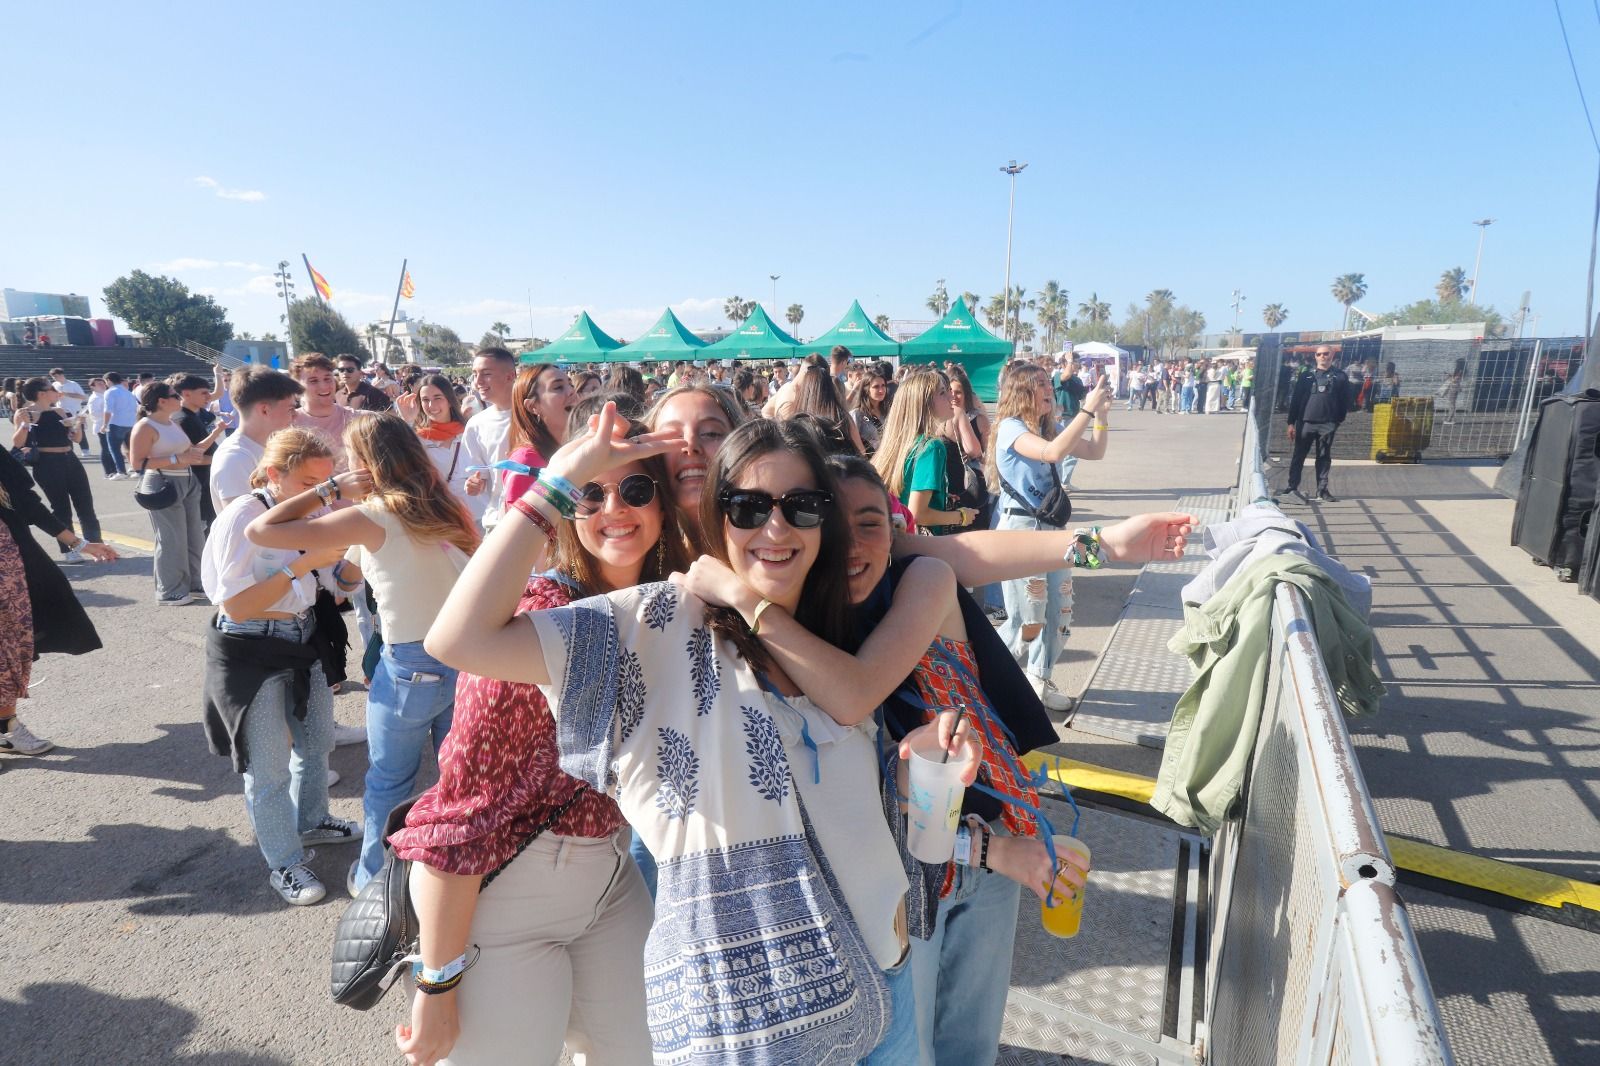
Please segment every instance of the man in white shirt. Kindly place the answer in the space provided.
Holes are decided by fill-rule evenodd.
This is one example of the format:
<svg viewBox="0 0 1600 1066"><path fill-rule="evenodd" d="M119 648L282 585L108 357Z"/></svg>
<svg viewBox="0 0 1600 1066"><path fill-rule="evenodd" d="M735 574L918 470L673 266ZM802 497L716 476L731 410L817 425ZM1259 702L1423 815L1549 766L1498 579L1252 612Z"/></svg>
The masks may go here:
<svg viewBox="0 0 1600 1066"><path fill-rule="evenodd" d="M271 368L257 365L242 367L234 372L230 386L233 403L240 417L240 426L218 446L211 465L210 488L215 510L220 514L229 501L250 492L250 478L265 451L265 443L272 433L291 425L295 411L295 403L304 390L291 376Z"/></svg>
<svg viewBox="0 0 1600 1066"><path fill-rule="evenodd" d="M292 374L304 389L300 408L293 416L292 425L316 430L324 436L333 450L336 474L346 472L348 465L344 436L346 427L360 415L356 410L336 403L337 385L334 362L320 352L306 352L297 357L292 364Z"/></svg>
<svg viewBox="0 0 1600 1066"><path fill-rule="evenodd" d="M88 416L85 425L85 437L91 434L95 435L99 443L101 461L104 475L107 480L119 480L117 466L113 459L107 433L105 396L106 392L106 383L102 377L90 378L89 386L91 391L87 402Z"/></svg>
<svg viewBox="0 0 1600 1066"><path fill-rule="evenodd" d="M63 368L57 367L49 370L49 376L60 396L58 407L64 417L68 419L76 416L88 399L88 395L80 384L68 378ZM89 433L80 434L79 446L84 455L89 454Z"/></svg>
<svg viewBox="0 0 1600 1066"><path fill-rule="evenodd" d="M491 347L477 351L473 361L473 387L490 405L468 420L463 437L463 448L470 466L487 468L508 457L511 420L512 389L517 375L516 358L505 348ZM497 523L505 508L502 471L483 468L469 475L464 485L469 507L486 532Z"/></svg>
<svg viewBox="0 0 1600 1066"><path fill-rule="evenodd" d="M105 433L119 479L128 479L135 477L127 470L127 448L131 433L139 418L138 401L124 385L122 376L116 372L109 372L104 376L108 386L105 396Z"/></svg>

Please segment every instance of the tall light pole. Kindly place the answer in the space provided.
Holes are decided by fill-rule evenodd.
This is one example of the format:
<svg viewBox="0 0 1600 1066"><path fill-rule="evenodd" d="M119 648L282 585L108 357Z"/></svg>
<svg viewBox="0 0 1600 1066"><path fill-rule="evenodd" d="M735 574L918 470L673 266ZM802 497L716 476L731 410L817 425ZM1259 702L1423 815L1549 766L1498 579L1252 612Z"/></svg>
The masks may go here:
<svg viewBox="0 0 1600 1066"><path fill-rule="evenodd" d="M1008 220L1005 283L1003 298L1003 327L1007 340L1011 339L1011 328L1009 312L1009 302L1011 294L1010 278L1011 274L1012 236L1014 214L1015 182L1016 176L1029 165L1025 162L1020 165L1013 159L999 169L1010 176L1010 192L1008 210Z"/></svg>
<svg viewBox="0 0 1600 1066"><path fill-rule="evenodd" d="M283 298L285 305L284 323L286 336L290 335L290 320L289 315L294 285L291 274L289 261L284 260L277 263L277 271L274 275L277 290Z"/></svg>
<svg viewBox="0 0 1600 1066"><path fill-rule="evenodd" d="M1471 223L1480 228L1480 232L1471 286L1471 302L1479 305L1478 280L1485 234L1487 227L1497 220L1490 218L1484 218Z"/></svg>
<svg viewBox="0 0 1600 1066"><path fill-rule="evenodd" d="M769 275L772 285L772 303L771 305L773 313L777 313L776 283L782 275L774 274Z"/></svg>
<svg viewBox="0 0 1600 1066"><path fill-rule="evenodd" d="M1239 333L1239 317L1241 305L1247 298L1238 288L1232 291L1233 301L1234 319L1232 333L1236 335Z"/></svg>

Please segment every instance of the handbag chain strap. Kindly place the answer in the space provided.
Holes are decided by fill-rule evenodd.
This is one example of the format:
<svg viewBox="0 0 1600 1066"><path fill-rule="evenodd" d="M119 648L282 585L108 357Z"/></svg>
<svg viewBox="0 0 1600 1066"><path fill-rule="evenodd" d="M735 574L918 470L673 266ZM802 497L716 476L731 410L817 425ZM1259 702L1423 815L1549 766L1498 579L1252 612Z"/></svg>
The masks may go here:
<svg viewBox="0 0 1600 1066"><path fill-rule="evenodd" d="M568 799L544 818L528 837L521 842L512 855L495 869L484 876L480 884L480 892L485 888L519 857L535 840L553 827L576 803L588 790L588 785L581 783Z"/></svg>

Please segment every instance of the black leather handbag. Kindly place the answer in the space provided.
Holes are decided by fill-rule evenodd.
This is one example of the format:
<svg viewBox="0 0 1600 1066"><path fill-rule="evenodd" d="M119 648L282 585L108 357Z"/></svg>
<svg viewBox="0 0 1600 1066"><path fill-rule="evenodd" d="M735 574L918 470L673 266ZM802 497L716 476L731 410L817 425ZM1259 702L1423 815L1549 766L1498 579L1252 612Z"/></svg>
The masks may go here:
<svg viewBox="0 0 1600 1066"><path fill-rule="evenodd" d="M169 478L159 471L146 472L148 458L140 466L138 473L139 483L133 494L135 502L144 509L153 511L167 508L176 502L178 495L177 485Z"/></svg>
<svg viewBox="0 0 1600 1066"><path fill-rule="evenodd" d="M376 1005L412 963L419 959L419 924L409 893L410 861L398 857L387 840L404 826L406 817L415 802L414 798L391 810L384 828L384 865L347 906L337 926L332 952L331 991L334 1003L364 1011ZM558 822L588 789L581 785L569 799L545 817L508 860L482 878L480 892L513 862L532 842Z"/></svg>

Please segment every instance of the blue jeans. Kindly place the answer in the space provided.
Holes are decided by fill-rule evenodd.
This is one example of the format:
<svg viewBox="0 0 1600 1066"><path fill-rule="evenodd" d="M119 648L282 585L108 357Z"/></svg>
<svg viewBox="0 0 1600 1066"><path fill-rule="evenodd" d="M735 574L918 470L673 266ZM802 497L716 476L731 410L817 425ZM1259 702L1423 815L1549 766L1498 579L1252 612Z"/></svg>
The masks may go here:
<svg viewBox="0 0 1600 1066"><path fill-rule="evenodd" d="M1070 630L1073 610L1072 569L1068 567L1047 573L1040 578L1009 580L1003 583L1003 592L1008 618L998 628L998 634L1031 676L1048 680ZM1034 530L1046 528L1033 518L1019 515L1002 515L1000 529L1019 530ZM1040 633L1030 641L1024 641L1021 632L1025 625L1042 625ZM1043 580L1043 596L1029 595L1029 583Z"/></svg>
<svg viewBox="0 0 1600 1066"><path fill-rule="evenodd" d="M658 868L656 862L636 830L630 830L631 836L629 852L640 872L653 902L657 896Z"/></svg>
<svg viewBox="0 0 1600 1066"><path fill-rule="evenodd" d="M911 964L914 979L917 1026L923 1066L958 1065L993 1062L999 1046L1012 965L1011 935L1016 926L1021 886L1010 878L974 867L957 866L955 885L950 896L940 901L934 932L927 941L913 938Z"/></svg>
<svg viewBox="0 0 1600 1066"><path fill-rule="evenodd" d="M97 434L100 451L100 459L104 474L109 475L119 473L117 464L112 457L112 447L110 443L108 432L100 432Z"/></svg>
<svg viewBox="0 0 1600 1066"><path fill-rule="evenodd" d="M357 891L381 869L383 858L383 833L390 811L412 795L424 745L431 740L436 754L451 726L457 672L425 653L421 641L385 645L368 693L367 718L369 767L365 779L363 840L355 884Z"/></svg>
<svg viewBox="0 0 1600 1066"><path fill-rule="evenodd" d="M124 474L128 473L124 450L128 444L133 427L109 424L106 434L106 438L110 448L117 473Z"/></svg>
<svg viewBox="0 0 1600 1066"><path fill-rule="evenodd" d="M889 993L891 1016L889 1026L881 1042L860 1062L862 1066L914 1066L919 1062L916 1008L911 959L904 959L897 966L883 972ZM997 1041L989 1059L970 1060L975 1062L990 1061L998 1045Z"/></svg>
<svg viewBox="0 0 1600 1066"><path fill-rule="evenodd" d="M248 761L243 777L244 797L257 842L271 871L303 861L304 853L299 834L317 827L328 815L328 756L333 747L333 700L320 663L312 666L307 712L303 720L294 716L291 672L274 673L261 686L246 712L240 730ZM217 624L222 631L241 636L271 637L302 642L309 640L315 623L309 614L300 619L235 622L222 617Z"/></svg>

